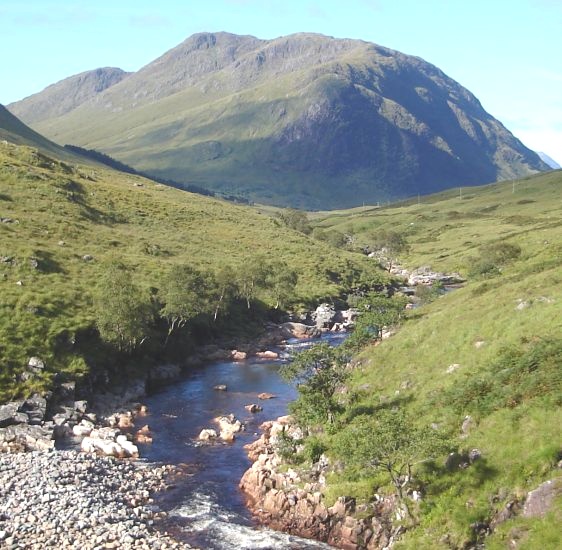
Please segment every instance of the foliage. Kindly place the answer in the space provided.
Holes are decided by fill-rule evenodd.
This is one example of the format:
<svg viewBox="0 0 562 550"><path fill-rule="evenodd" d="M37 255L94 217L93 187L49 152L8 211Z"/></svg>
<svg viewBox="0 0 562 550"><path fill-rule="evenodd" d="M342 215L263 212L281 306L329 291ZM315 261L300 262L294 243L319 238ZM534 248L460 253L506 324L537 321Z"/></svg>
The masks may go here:
<svg viewBox="0 0 562 550"><path fill-rule="evenodd" d="M226 264L221 266L215 276L214 309L213 317L215 321L217 320L220 310L227 310L230 301L234 299L239 292L237 284L235 271L230 265Z"/></svg>
<svg viewBox="0 0 562 550"><path fill-rule="evenodd" d="M316 226L312 231L311 236L316 239L322 241L326 242L333 246L337 248L344 248L348 245L348 240L345 234L339 231L335 230L324 230Z"/></svg>
<svg viewBox="0 0 562 550"><path fill-rule="evenodd" d="M271 272L271 266L266 262L265 258L259 256L253 258L243 267L236 273L236 283L239 297L245 299L248 309L250 309L252 300L256 297L259 290L269 287L269 279Z"/></svg>
<svg viewBox="0 0 562 550"><path fill-rule="evenodd" d="M293 438L284 429L276 435L275 450L284 461L293 464L297 464L302 460L302 456L298 454L298 447L302 444L301 440Z"/></svg>
<svg viewBox="0 0 562 550"><path fill-rule="evenodd" d="M506 407L513 408L528 400L555 392L558 396L555 405L562 405L562 378L559 367L562 363L562 340L548 338L529 342L521 346L509 348L501 352L497 360L490 365L485 371L458 381L442 395L442 403L453 407L459 412L465 414L469 413L484 416Z"/></svg>
<svg viewBox="0 0 562 550"><path fill-rule="evenodd" d="M293 361L281 369L282 377L297 384L299 395L297 400L290 405L290 409L301 426L307 428L325 423L332 424L336 414L343 409L335 394L348 377L349 373L346 367L345 361L338 349L332 347L326 343L320 343L296 355Z"/></svg>
<svg viewBox="0 0 562 550"><path fill-rule="evenodd" d="M292 208L287 208L277 212L277 218L289 228L307 235L311 233L312 229L309 222L307 214L304 211Z"/></svg>
<svg viewBox="0 0 562 550"><path fill-rule="evenodd" d="M471 259L471 267L469 271L469 277L492 277L501 273L501 268L517 258L521 255L521 248L519 245L507 242L493 242L479 247L480 256Z"/></svg>
<svg viewBox="0 0 562 550"><path fill-rule="evenodd" d="M409 245L404 235L394 230L389 230L383 229L372 232L369 236L369 247L381 253L387 259L387 268L390 273L394 262L398 255L408 252L409 248Z"/></svg>
<svg viewBox="0 0 562 550"><path fill-rule="evenodd" d="M184 326L191 320L203 313L210 313L212 308L211 293L214 288L214 282L210 273L205 273L189 265L175 265L164 280L158 297L163 304L160 314L168 323L167 341L173 331Z"/></svg>
<svg viewBox="0 0 562 550"><path fill-rule="evenodd" d="M130 352L140 345L148 337L149 329L152 319L152 309L149 301L132 281L130 273L123 264L115 263L108 266L99 283L97 294L95 298L96 322L100 335L104 341L116 345L119 351Z"/></svg>
<svg viewBox="0 0 562 550"><path fill-rule="evenodd" d="M395 489L397 495L402 501L413 478L413 468L418 464L434 459L445 452L450 444L447 438L438 431L429 427L418 427L413 419L401 410L396 411L381 409L373 415L362 415L355 418L335 439L333 446L335 452L344 462L346 466L363 470L365 476L369 476L369 469L382 470L387 474Z"/></svg>
<svg viewBox="0 0 562 550"><path fill-rule="evenodd" d="M358 316L353 333L348 339L344 348L357 351L362 348L367 344L376 340L381 340L384 328L390 328L396 326L403 317L407 298L403 296L396 295L390 298L382 294L371 293L360 299L357 305L358 312Z"/></svg>
<svg viewBox="0 0 562 550"><path fill-rule="evenodd" d="M442 295L444 291L442 283L438 281L430 285L417 285L415 291L415 296L419 301L420 305L427 304L432 302Z"/></svg>
<svg viewBox="0 0 562 550"><path fill-rule="evenodd" d="M268 272L266 276L265 286L269 289L275 303L275 309L282 307L286 307L295 296L295 290L298 280L298 275L296 271L285 265L279 262L269 264Z"/></svg>

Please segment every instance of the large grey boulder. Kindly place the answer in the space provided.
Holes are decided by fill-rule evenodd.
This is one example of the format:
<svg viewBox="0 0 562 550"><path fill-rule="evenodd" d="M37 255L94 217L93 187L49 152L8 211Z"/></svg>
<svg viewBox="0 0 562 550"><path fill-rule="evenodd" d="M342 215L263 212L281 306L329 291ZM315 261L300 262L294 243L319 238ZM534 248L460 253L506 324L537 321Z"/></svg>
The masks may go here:
<svg viewBox="0 0 562 550"><path fill-rule="evenodd" d="M0 406L0 428L7 427L19 423L16 417L19 407L22 403L15 402L11 402L4 405Z"/></svg>
<svg viewBox="0 0 562 550"><path fill-rule="evenodd" d="M330 329L336 321L337 313L333 305L325 303L319 305L313 313L312 311L312 318L315 323L316 327L320 329L325 328Z"/></svg>

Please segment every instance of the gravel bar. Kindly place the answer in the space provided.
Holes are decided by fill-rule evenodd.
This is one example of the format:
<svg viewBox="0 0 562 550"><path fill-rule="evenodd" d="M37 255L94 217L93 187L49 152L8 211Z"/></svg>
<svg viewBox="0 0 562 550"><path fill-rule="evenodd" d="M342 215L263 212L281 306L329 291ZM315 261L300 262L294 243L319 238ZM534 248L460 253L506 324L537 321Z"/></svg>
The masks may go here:
<svg viewBox="0 0 562 550"><path fill-rule="evenodd" d="M168 550L192 548L153 528L154 524L166 515L152 504L151 494L166 488L165 478L174 470L172 466L156 466L71 451L36 451L25 453L0 453L0 548L14 549L77 548L84 550L119 548Z"/></svg>

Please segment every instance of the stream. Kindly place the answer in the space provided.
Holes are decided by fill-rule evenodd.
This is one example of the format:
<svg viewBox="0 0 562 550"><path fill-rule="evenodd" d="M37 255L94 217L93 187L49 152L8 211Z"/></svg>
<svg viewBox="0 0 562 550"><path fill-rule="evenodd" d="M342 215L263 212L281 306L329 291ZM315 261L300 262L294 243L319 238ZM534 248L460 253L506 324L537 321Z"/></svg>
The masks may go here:
<svg viewBox="0 0 562 550"><path fill-rule="evenodd" d="M170 386L165 387L145 400L149 411L143 421L149 425L154 435L153 444L138 445L144 461L181 465L186 474L176 482L176 486L161 497L159 504L170 515L165 529L179 539L202 549L309 549L330 548L326 545L277 532L257 525L246 508L243 495L237 486L245 470L251 465L242 446L258 438L260 423L287 414L287 404L297 396L295 388L283 381L279 374L279 368L286 359L272 360L250 358L241 362L217 362L191 371L181 380ZM202 444L195 439L203 428L216 428L212 418L232 413L246 425L245 431L239 433L233 443ZM278 350L285 357L316 342L290 340L287 345ZM338 346L345 338L345 333L329 333L322 336L322 340ZM254 403L263 407L263 411L251 414L243 406ZM259 401L257 395L263 391L276 395L274 399ZM226 384L228 391L217 391L212 388L218 384Z"/></svg>

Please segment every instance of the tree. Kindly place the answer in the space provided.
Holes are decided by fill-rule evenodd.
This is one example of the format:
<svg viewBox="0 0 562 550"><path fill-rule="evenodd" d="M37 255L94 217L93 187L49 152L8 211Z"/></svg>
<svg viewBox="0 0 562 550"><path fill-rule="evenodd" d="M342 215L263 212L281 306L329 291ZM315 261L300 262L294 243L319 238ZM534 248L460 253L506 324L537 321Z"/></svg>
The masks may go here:
<svg viewBox="0 0 562 550"><path fill-rule="evenodd" d="M131 280L131 273L123 264L115 263L108 267L100 280L97 294L94 303L96 314L96 325L102 339L107 342L116 345L119 351L130 352L143 343L147 337L152 319L152 311L149 299L144 294Z"/></svg>
<svg viewBox="0 0 562 550"><path fill-rule="evenodd" d="M359 349L372 340L381 340L384 327L391 327L397 325L400 321L404 313L407 298L403 296L394 296L390 298L381 294L371 293L361 300L360 300L357 307L359 314L354 331L344 345L346 349L355 350Z"/></svg>
<svg viewBox="0 0 562 550"><path fill-rule="evenodd" d="M177 265L172 268L164 280L159 296L163 306L160 311L161 317L165 318L168 324L168 330L164 346L166 345L173 331L184 326L191 320L200 314L210 312L211 308L210 299L210 291L212 287L212 276L188 265Z"/></svg>
<svg viewBox="0 0 562 550"><path fill-rule="evenodd" d="M309 222L306 212L292 208L287 208L277 213L277 218L289 228L307 235L311 233L312 229Z"/></svg>
<svg viewBox="0 0 562 550"><path fill-rule="evenodd" d="M266 282L275 302L275 310L284 305L295 295L295 287L298 280L298 276L297 272L281 262L277 262L270 265L270 267Z"/></svg>
<svg viewBox="0 0 562 550"><path fill-rule="evenodd" d="M402 234L391 230L379 230L370 235L370 247L379 252L386 258L388 271L391 271L397 256L402 253L408 252L409 246L406 240Z"/></svg>
<svg viewBox="0 0 562 550"><path fill-rule="evenodd" d="M408 514L412 519L412 514L404 499L406 492L413 479L413 468L418 464L428 461L445 452L450 444L447 438L438 431L429 427L418 427L413 420L403 410L393 411L384 409L377 412L375 416L365 415L358 416L339 434L334 443L334 450L344 461L347 467L356 467L367 475L369 469L379 470L386 473L395 490L396 495L405 506Z"/></svg>
<svg viewBox="0 0 562 550"><path fill-rule="evenodd" d="M216 321L221 308L225 308L229 301L238 293L238 289L235 272L230 265L224 265L218 272L215 277L215 284L214 301L215 305L214 312L214 321Z"/></svg>
<svg viewBox="0 0 562 550"><path fill-rule="evenodd" d="M335 397L337 389L342 385L349 375L344 359L337 349L326 343L320 343L296 355L293 361L281 369L282 378L297 384L299 396L290 406L290 410L295 416L298 422L305 428L324 423L332 424L336 413L340 411L342 407Z"/></svg>
<svg viewBox="0 0 562 550"><path fill-rule="evenodd" d="M270 272L270 267L263 257L254 257L248 265L242 266L237 273L236 281L238 289L239 296L245 300L249 310L253 299L254 299L259 288L266 288L268 276Z"/></svg>

